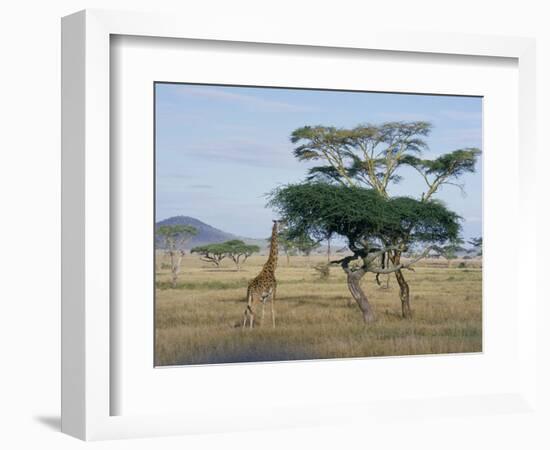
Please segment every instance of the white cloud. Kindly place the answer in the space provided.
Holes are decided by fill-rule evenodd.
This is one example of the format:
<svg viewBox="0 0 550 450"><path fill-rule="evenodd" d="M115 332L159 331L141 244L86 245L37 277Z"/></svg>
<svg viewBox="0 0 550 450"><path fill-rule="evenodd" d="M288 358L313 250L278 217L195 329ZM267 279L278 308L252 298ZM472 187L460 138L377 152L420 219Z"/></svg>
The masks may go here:
<svg viewBox="0 0 550 450"><path fill-rule="evenodd" d="M292 149L289 144L278 145L250 139L234 138L229 138L222 140L213 140L208 142L189 145L182 149L187 155L192 156L195 160L200 159L205 159L243 164L248 166L271 167L292 167L296 166L296 162L292 154Z"/></svg>
<svg viewBox="0 0 550 450"><path fill-rule="evenodd" d="M272 112L311 112L316 109L306 106L293 104L286 102L270 100L258 96L247 94L239 94L219 89L206 87L201 87L191 86L193 87L180 86L176 93L186 96L200 97L209 99L240 103L240 104L250 106L263 111Z"/></svg>

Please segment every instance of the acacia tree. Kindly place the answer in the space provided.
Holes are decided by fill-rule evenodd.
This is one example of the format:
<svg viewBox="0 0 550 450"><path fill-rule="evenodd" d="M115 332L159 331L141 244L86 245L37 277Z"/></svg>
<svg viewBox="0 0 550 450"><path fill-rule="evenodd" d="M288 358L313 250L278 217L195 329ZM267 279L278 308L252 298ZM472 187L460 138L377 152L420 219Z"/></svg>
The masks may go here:
<svg viewBox="0 0 550 450"><path fill-rule="evenodd" d="M222 244L216 243L217 244L212 244L197 246L191 249L191 253L196 253L200 255L200 259L203 261L214 264L218 269L220 266L220 262L228 256L227 252L227 248Z"/></svg>
<svg viewBox="0 0 550 450"><path fill-rule="evenodd" d="M448 266L450 266L450 262L458 257L457 253L465 250L462 244L465 242L461 238L457 238L444 246L436 250L441 254L445 258L446 258L448 262Z"/></svg>
<svg viewBox="0 0 550 450"><path fill-rule="evenodd" d="M477 256L482 256L483 238L481 237L476 237L478 238L473 238L468 241L468 242L473 248L473 252L476 252Z"/></svg>
<svg viewBox="0 0 550 450"><path fill-rule="evenodd" d="M402 180L397 171L404 165L414 167L426 183L426 188L412 210L407 213L414 215L420 211L417 203L434 206L433 196L445 185L461 186L457 181L464 173L473 172L480 151L476 148L459 149L431 160L420 158L427 147L424 137L428 136L432 128L430 123L422 121L412 122L388 122L378 125L368 124L349 129L321 126L308 126L296 129L291 136L291 142L298 145L294 150L295 157L301 161L320 161L322 165L309 169L307 181L319 181L344 187L369 189L377 193L382 199L391 200L389 188L392 183L397 183ZM410 289L403 272L404 265L401 261L402 254L417 240L413 232L415 217L405 215L400 228L386 234L378 234L376 238L379 245L378 256L383 256L390 264L380 270L395 274L399 286L403 317L411 317L410 298ZM350 250L358 257L356 243L352 238ZM405 209L412 206L403 200L402 205ZM360 209L366 207L353 202ZM428 254L424 250L421 255Z"/></svg>
<svg viewBox="0 0 550 450"><path fill-rule="evenodd" d="M440 244L457 237L460 229L459 217L439 202L421 202L407 197L385 198L372 189L331 184L311 182L280 187L271 193L270 205L279 211L288 224L289 233L299 235L307 233L314 239L321 239L328 234L344 237L352 254L331 263L339 264L347 275L347 284L351 294L361 310L365 323L374 320L374 313L360 282L366 273L383 274L405 269L424 257L434 246L427 246L421 254L407 263L402 262L387 268L381 267L378 262L380 255L397 248L385 246L384 242L390 238L398 239L406 230L410 242Z"/></svg>
<svg viewBox="0 0 550 450"><path fill-rule="evenodd" d="M291 239L294 244L295 249L304 255L305 255L309 264L311 252L319 247L320 247L320 241L312 238L309 234L304 233L295 236Z"/></svg>
<svg viewBox="0 0 550 450"><path fill-rule="evenodd" d="M162 225L157 228L156 233L161 239L163 243L163 246L170 258L171 277L172 287L176 288L177 280L180 270L182 258L185 254L184 249L184 245L194 236L198 234L198 229L190 225Z"/></svg>
<svg viewBox="0 0 550 450"><path fill-rule="evenodd" d="M249 245L241 240L232 240L226 242L222 244L226 247L226 251L228 255L236 265L238 271L240 270L241 266L252 254L260 251L260 247L256 245Z"/></svg>
<svg viewBox="0 0 550 450"><path fill-rule="evenodd" d="M252 254L261 251L258 245L249 245L241 240L231 240L222 243L218 243L194 247L191 251L191 253L197 253L201 255L200 259L206 262L212 263L219 268L222 260L229 257L235 264L238 270L240 270L241 266Z"/></svg>

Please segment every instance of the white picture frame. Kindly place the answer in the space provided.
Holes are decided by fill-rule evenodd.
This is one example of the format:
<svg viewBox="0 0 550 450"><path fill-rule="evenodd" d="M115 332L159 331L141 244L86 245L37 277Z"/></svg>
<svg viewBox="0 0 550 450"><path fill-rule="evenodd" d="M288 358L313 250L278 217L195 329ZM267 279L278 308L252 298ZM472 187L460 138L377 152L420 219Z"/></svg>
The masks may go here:
<svg viewBox="0 0 550 450"><path fill-rule="evenodd" d="M155 436L200 432L244 430L264 427L261 416L256 420L237 420L249 414L245 411L234 414L233 420L214 420L209 412L157 414L111 415L114 385L110 368L117 353L113 352L110 336L114 334L110 298L113 287L111 277L111 185L116 174L110 168L110 107L112 102L110 87L110 39L112 35L154 37L265 44L279 44L338 49L364 49L391 52L406 52L419 55L436 54L510 58L518 62L519 92L518 104L519 156L518 209L523 230L535 230L533 185L528 175L535 170L535 42L531 39L425 33L367 32L350 30L344 35L327 37L322 30L305 34L297 30L271 31L256 24L235 29L230 25L212 30L192 18L167 15L88 10L65 17L62 22L62 172L62 260L62 430L66 433L87 440ZM485 396L481 394L458 398L436 398L407 401L407 411L413 415L435 401L440 414L489 414L499 412L504 406L516 412L534 411L536 396L536 294L534 287L523 291L518 307L518 352L520 364L515 390ZM313 404L298 408L279 405L269 426L295 426L380 415L393 418L392 403L400 398L385 401L332 404L329 411ZM518 251L519 260L534 261L529 267L518 266L516 274L519 280L534 268L536 240L535 233L522 233L526 242ZM219 405L220 411L229 416L234 405ZM262 366L263 374L273 370L275 366Z"/></svg>

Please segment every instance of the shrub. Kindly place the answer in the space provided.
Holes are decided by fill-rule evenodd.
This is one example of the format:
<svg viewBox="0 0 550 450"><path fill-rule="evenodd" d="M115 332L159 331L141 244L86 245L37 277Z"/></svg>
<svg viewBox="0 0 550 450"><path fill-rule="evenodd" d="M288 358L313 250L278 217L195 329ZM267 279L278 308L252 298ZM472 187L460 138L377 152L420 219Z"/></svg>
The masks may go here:
<svg viewBox="0 0 550 450"><path fill-rule="evenodd" d="M318 273L319 277L321 280L325 280L329 278L330 274L330 265L326 263L320 263L312 267Z"/></svg>

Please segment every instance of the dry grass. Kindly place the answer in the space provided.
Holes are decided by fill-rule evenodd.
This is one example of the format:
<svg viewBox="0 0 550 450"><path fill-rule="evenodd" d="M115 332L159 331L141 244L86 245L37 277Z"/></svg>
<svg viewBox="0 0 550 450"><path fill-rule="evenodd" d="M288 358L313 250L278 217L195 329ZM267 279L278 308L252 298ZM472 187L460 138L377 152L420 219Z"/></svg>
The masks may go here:
<svg viewBox="0 0 550 450"><path fill-rule="evenodd" d="M265 326L243 331L239 326L244 309L247 282L256 275L265 260L264 256L253 256L238 273L227 261L221 269L214 269L194 256L185 256L177 289L169 288L167 269L157 272L156 311L156 365L171 365L378 356L447 353L478 352L482 350L481 271L477 262L466 261L467 269L457 268L459 261L453 261L450 268L446 261L427 261L406 275L411 287L413 320L401 320L397 284L392 277L389 289L378 288L371 273L365 277L364 287L376 310L377 322L365 327L356 305L348 305L349 297L343 272L335 266L328 281L321 281L312 266L326 259L320 256L312 257L310 261L300 257L292 257L290 267L282 257L277 271L278 295L276 302L277 328L272 328L267 304Z"/></svg>

